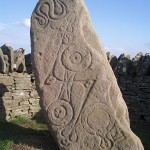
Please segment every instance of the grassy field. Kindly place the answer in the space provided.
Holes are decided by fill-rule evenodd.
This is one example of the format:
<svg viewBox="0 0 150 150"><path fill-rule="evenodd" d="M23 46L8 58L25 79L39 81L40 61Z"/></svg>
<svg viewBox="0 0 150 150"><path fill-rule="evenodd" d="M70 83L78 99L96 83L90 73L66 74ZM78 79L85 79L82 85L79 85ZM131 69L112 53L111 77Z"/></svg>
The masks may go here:
<svg viewBox="0 0 150 150"><path fill-rule="evenodd" d="M32 120L25 118L18 118L8 123L0 123L0 150L58 150L58 149L55 143L48 130L46 125L42 122L40 122L36 120Z"/></svg>
<svg viewBox="0 0 150 150"><path fill-rule="evenodd" d="M0 123L0 150L58 150L58 149L46 126L44 122L39 121L36 119L30 120L32 119L22 118L18 118L8 123ZM141 138L146 150L150 150L150 132L148 133L144 133L140 131L136 130L133 131Z"/></svg>

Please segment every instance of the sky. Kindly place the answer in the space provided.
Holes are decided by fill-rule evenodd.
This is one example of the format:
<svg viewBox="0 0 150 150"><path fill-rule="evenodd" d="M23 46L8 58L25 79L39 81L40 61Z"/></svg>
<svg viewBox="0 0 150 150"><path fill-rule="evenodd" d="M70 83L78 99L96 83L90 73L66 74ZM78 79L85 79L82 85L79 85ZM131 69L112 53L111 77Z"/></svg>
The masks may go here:
<svg viewBox="0 0 150 150"><path fill-rule="evenodd" d="M118 56L123 53L129 54L133 57L140 51L144 53L150 53L150 0L84 0L88 8L94 28L100 38L100 40L105 49L105 51ZM36 5L39 0L1 0L0 3L0 46L6 43L12 46L15 50L21 48L25 48L26 54L31 52L30 43L30 20L32 12Z"/></svg>

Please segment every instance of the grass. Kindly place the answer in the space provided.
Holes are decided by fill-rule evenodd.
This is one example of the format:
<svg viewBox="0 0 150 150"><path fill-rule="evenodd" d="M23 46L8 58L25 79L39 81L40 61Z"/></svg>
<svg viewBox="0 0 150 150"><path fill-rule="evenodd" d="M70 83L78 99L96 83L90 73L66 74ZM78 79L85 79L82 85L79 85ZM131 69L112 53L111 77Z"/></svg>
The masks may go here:
<svg viewBox="0 0 150 150"><path fill-rule="evenodd" d="M144 146L144 150L150 150L150 130L146 132L138 130L139 129L134 128L133 130L136 135L141 139L142 143Z"/></svg>
<svg viewBox="0 0 150 150"><path fill-rule="evenodd" d="M58 149L53 139L48 130L47 126L43 123L36 120L26 119L28 118L22 118L20 117L15 119L10 122L0 123L0 150L58 150Z"/></svg>
<svg viewBox="0 0 150 150"><path fill-rule="evenodd" d="M19 117L10 122L0 123L0 150L58 150L58 148L52 137L49 132L47 127L43 121L40 121L43 119L30 119ZM150 132L145 132L147 133L137 130L139 129L133 129L134 133L140 137L145 148L145 150L150 150Z"/></svg>

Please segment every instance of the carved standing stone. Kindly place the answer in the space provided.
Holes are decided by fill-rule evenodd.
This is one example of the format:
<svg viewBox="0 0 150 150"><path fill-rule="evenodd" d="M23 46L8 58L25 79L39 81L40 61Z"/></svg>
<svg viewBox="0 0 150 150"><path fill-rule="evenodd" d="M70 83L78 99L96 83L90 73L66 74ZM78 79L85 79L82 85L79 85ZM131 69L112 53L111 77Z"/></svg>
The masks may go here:
<svg viewBox="0 0 150 150"><path fill-rule="evenodd" d="M143 147L138 137L137 138L131 130L129 122L128 111L116 81L116 79L109 64L105 53L102 46L100 45L99 40L93 29L86 6L82 0L40 0L35 9L32 15L31 26L31 40L33 63L33 68L35 75L38 92L41 98L41 105L50 130L53 134L61 150L143 150Z"/></svg>

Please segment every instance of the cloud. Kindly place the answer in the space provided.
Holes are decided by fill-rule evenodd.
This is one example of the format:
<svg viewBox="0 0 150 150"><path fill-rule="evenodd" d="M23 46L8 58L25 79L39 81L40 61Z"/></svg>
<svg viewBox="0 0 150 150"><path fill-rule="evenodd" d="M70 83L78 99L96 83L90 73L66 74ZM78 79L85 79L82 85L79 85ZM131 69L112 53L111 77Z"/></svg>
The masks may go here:
<svg viewBox="0 0 150 150"><path fill-rule="evenodd" d="M26 18L28 19L25 19L22 21L14 23L18 26L23 27L24 27L29 29L30 27L30 19Z"/></svg>
<svg viewBox="0 0 150 150"><path fill-rule="evenodd" d="M8 26L6 24L2 23L0 23L0 31L1 31L5 30Z"/></svg>

